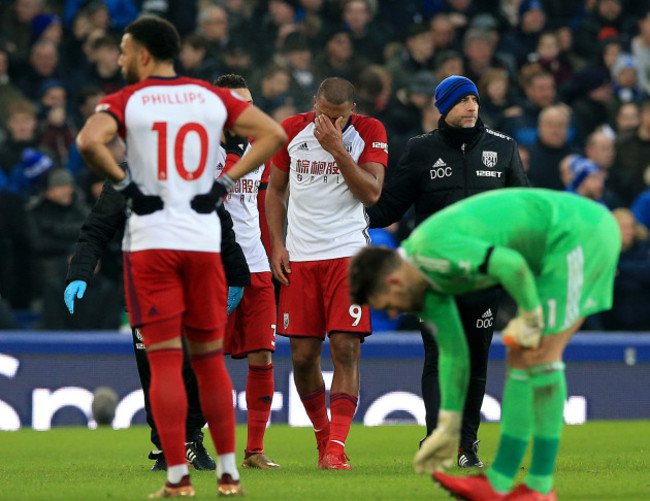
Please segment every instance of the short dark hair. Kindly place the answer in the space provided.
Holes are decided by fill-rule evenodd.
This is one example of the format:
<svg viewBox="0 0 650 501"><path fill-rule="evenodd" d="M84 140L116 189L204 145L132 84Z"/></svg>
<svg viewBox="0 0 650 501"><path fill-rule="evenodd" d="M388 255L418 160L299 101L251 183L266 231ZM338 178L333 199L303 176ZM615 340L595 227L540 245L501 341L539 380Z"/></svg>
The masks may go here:
<svg viewBox="0 0 650 501"><path fill-rule="evenodd" d="M119 50L119 42L114 36L110 35L105 35L99 37L92 42L92 50L98 50L104 47L113 48Z"/></svg>
<svg viewBox="0 0 650 501"><path fill-rule="evenodd" d="M401 258L395 250L385 246L367 246L360 251L351 259L348 273L349 279L350 298L352 303L363 305L368 303L369 298L383 291L385 287L385 278L393 271L399 267Z"/></svg>
<svg viewBox="0 0 650 501"><path fill-rule="evenodd" d="M218 77L213 83L214 85L225 88L232 89L248 88L247 82L243 76L236 74L226 74Z"/></svg>
<svg viewBox="0 0 650 501"><path fill-rule="evenodd" d="M164 19L152 16L148 16L137 19L125 27L125 34L130 34L134 41L140 44L150 52L154 59L161 61L173 61L179 52L180 48L180 37L175 27L168 21Z"/></svg>
<svg viewBox="0 0 650 501"><path fill-rule="evenodd" d="M337 105L348 103L354 103L354 86L348 80L338 77L330 77L323 80L318 89L316 97L318 98L323 97L332 104Z"/></svg>

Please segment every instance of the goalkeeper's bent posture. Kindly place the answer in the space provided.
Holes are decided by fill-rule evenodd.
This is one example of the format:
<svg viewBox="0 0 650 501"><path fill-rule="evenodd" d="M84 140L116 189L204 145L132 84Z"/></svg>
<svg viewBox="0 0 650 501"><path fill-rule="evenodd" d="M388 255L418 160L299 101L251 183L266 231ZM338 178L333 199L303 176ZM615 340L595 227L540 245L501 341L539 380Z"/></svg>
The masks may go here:
<svg viewBox="0 0 650 501"><path fill-rule="evenodd" d="M531 499L554 500L553 473L563 422L563 409L567 394L562 355L566 344L588 315L611 308L614 276L621 245L620 231L614 218L600 205L576 195L539 189L519 189L513 188L478 195L454 204L424 221L396 251L379 247L366 247L356 255L350 265L350 288L353 302L389 312L416 312L431 326L440 349L439 362L442 401L437 428L414 457L416 473L430 473L444 488L465 499L481 501ZM519 306L519 315L504 328L503 339L508 348L507 362L508 370L502 405L502 433L497 455L487 475L460 478L440 473L454 463L460 435L461 418L469 374L468 347L452 296L498 284L507 290ZM524 484L512 490L512 485L531 436L533 441L532 463Z"/></svg>

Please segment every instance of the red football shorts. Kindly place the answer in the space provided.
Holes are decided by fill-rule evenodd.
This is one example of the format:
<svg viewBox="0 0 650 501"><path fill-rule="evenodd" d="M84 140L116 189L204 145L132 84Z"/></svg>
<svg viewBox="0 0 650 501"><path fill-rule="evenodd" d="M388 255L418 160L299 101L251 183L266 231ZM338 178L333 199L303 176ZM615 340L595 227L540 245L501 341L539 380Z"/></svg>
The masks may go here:
<svg viewBox="0 0 650 501"><path fill-rule="evenodd" d="M161 249L139 251L123 253L125 290L131 325L137 327L182 315L182 324L203 331L218 331L223 335L226 318L227 289L220 254L208 252L185 251ZM164 341L168 339L147 339L147 344ZM195 341L211 341L216 339L197 340ZM175 337L168 333L167 338Z"/></svg>
<svg viewBox="0 0 650 501"><path fill-rule="evenodd" d="M349 297L348 272L349 258L329 260L304 262L291 262L291 272L288 276L290 282L288 286L281 286L280 293L278 319L278 333L283 335L325 338L326 333L340 332L359 333L362 338L371 334L371 328L369 308L351 304Z"/></svg>
<svg viewBox="0 0 650 501"><path fill-rule="evenodd" d="M276 311L276 304L271 272L251 273L251 284L245 287L243 296L237 308L229 315L224 342L224 352L235 358L245 358L249 352L261 350L275 351Z"/></svg>

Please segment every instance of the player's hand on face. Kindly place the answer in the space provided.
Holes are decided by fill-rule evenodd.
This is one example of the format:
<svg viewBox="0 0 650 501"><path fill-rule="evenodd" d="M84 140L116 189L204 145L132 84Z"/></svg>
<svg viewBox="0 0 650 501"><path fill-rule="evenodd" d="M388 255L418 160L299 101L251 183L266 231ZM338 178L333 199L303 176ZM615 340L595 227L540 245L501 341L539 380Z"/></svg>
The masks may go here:
<svg viewBox="0 0 650 501"><path fill-rule="evenodd" d="M314 131L314 135L322 147L328 152L333 153L338 148L343 148L342 133L343 125L343 117L338 117L333 125L331 121L326 115L317 115L314 121L315 125Z"/></svg>
<svg viewBox="0 0 650 501"><path fill-rule="evenodd" d="M288 251L283 247L279 248L273 249L271 263L272 272L276 279L283 285L289 285L289 280L288 276L291 272L291 268Z"/></svg>

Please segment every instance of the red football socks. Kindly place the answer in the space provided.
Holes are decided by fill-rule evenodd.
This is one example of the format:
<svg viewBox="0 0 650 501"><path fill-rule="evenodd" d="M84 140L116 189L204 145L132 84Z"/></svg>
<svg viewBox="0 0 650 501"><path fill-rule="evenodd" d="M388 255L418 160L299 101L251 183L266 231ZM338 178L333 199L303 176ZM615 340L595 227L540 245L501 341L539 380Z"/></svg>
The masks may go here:
<svg viewBox="0 0 650 501"><path fill-rule="evenodd" d="M301 395L301 400L310 419L313 425L316 436L318 442L325 440L329 437L330 429L329 419L327 413L325 388L324 386L308 394Z"/></svg>
<svg viewBox="0 0 650 501"><path fill-rule="evenodd" d="M151 383L149 394L154 420L156 424L168 466L185 465L185 425L187 410L187 398L182 376L183 352L180 348L154 350L147 353L151 371Z"/></svg>
<svg viewBox="0 0 650 501"><path fill-rule="evenodd" d="M358 397L344 392L332 392L330 395L330 406L332 421L331 419L329 441L327 447L327 453L340 453L344 452L345 442L350 429L351 423L357 407Z"/></svg>
<svg viewBox="0 0 650 501"><path fill-rule="evenodd" d="M218 454L234 453L235 447L235 411L234 411L231 380L225 366L223 350L219 349L205 354L195 354L190 356L191 364L197 378L202 411L208 423L211 436Z"/></svg>
<svg viewBox="0 0 650 501"><path fill-rule="evenodd" d="M269 418L274 390L273 367L272 363L266 366L259 366L249 365L248 377L246 389L246 396L248 415L248 435L246 452L255 453L263 453L263 441L267 423Z"/></svg>

